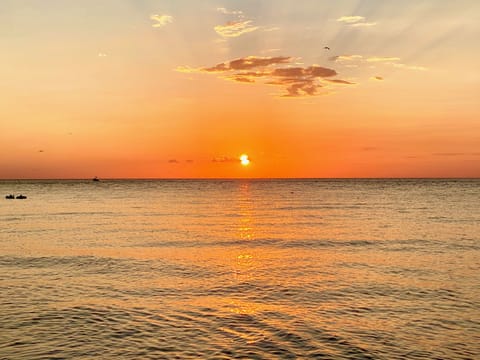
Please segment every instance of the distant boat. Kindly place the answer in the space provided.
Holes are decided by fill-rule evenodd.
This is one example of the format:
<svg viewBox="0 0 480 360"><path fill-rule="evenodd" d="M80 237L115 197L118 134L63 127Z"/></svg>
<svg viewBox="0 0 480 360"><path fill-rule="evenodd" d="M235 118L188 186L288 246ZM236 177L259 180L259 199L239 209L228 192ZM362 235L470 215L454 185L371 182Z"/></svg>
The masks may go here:
<svg viewBox="0 0 480 360"><path fill-rule="evenodd" d="M15 199L15 196L12 194L8 194L10 195L6 195L5 198L8 199Z"/></svg>
<svg viewBox="0 0 480 360"><path fill-rule="evenodd" d="M19 195L18 196L17 194L16 199L27 199L27 196L25 196L21 194Z"/></svg>
<svg viewBox="0 0 480 360"><path fill-rule="evenodd" d="M96 176L91 180L93 181L97 181L97 182L101 180Z"/></svg>

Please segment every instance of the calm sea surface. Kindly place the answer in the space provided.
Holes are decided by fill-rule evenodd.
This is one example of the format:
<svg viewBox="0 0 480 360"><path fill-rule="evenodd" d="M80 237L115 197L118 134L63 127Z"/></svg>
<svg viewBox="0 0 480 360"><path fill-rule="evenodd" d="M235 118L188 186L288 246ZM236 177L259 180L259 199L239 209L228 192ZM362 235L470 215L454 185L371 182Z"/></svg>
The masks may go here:
<svg viewBox="0 0 480 360"><path fill-rule="evenodd" d="M0 190L0 359L240 359L480 359L480 180L299 180L119 181L1 181ZM28 195L26 200L7 200L4 196L11 193Z"/></svg>

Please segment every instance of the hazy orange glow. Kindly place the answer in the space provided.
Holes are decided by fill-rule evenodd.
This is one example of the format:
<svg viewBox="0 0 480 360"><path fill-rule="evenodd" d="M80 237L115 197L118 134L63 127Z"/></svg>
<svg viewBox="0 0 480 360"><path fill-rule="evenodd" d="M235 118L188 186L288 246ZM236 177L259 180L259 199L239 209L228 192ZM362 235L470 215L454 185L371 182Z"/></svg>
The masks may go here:
<svg viewBox="0 0 480 360"><path fill-rule="evenodd" d="M150 1L141 6L133 2L108 0L83 4L49 2L25 4L14 2L0 13L3 40L10 50L1 58L0 151L0 178L89 178L97 175L102 178L339 177L480 177L480 108L479 104L480 74L477 64L480 51L476 45L480 28L473 14L480 13L480 3L471 2L469 7L456 6L444 0L426 1L418 8L399 2L372 2L367 13L363 13L355 0L340 3L277 1L260 9L252 3L183 2L177 5ZM238 154L243 151L256 160L248 166L238 166ZM190 20L201 17L203 22Z"/></svg>

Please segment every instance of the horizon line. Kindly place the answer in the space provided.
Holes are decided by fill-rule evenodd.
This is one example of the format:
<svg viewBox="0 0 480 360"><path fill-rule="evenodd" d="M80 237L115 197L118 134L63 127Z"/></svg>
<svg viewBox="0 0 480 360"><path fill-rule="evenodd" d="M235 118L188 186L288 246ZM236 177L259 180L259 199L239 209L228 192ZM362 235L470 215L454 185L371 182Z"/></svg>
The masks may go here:
<svg viewBox="0 0 480 360"><path fill-rule="evenodd" d="M203 180L201 181L210 180L230 180L234 181L241 180L480 180L480 176L478 177L223 177L225 178L219 177L171 177L173 178L165 177L143 177L139 178L131 177L107 177L103 178L97 177L101 181L136 180L157 180L161 181L178 180ZM50 181L54 180L58 181L60 180L65 181L69 180L74 181L92 181L94 178L0 178L0 181Z"/></svg>

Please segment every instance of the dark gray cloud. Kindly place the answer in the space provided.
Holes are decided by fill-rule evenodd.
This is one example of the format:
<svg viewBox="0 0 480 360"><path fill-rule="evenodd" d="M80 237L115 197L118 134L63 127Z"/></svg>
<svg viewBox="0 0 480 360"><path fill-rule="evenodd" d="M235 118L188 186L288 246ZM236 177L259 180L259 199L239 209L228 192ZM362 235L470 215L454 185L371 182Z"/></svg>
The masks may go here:
<svg viewBox="0 0 480 360"><path fill-rule="evenodd" d="M286 91L282 96L289 97L312 96L317 95L319 89L326 84L323 80L332 83L352 85L353 83L345 80L337 79L329 79L338 75L337 71L333 69L317 65L313 65L305 67L299 66L291 66L293 58L288 56L265 57L249 56L220 63L213 66L196 69L188 67L180 67L176 70L188 73L194 72L209 73L218 74L225 79L243 83L254 83L258 82L283 87Z"/></svg>
<svg viewBox="0 0 480 360"><path fill-rule="evenodd" d="M220 72L232 70L247 70L256 68L265 67L276 64L285 64L290 62L292 58L283 56L275 57L262 57L248 56L250 57L236 59L228 62L221 63L209 68L202 68L201 71L212 72Z"/></svg>

